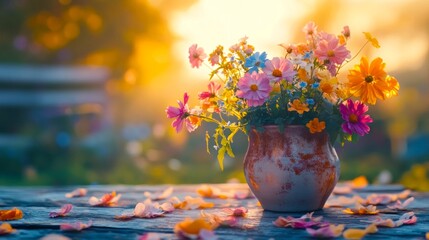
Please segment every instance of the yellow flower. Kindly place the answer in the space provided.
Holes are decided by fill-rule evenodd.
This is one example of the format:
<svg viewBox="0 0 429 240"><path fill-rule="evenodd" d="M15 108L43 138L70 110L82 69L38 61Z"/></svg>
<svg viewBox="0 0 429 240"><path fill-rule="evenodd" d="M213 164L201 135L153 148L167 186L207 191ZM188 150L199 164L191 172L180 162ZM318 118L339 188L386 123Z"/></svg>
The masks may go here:
<svg viewBox="0 0 429 240"><path fill-rule="evenodd" d="M388 75L386 78L387 86L388 84L388 89L386 93L386 97L389 98L393 96L397 96L400 88L400 86L396 78Z"/></svg>
<svg viewBox="0 0 429 240"><path fill-rule="evenodd" d="M304 103L301 103L301 101L297 99L296 99L291 103L289 103L289 106L288 111L296 111L300 114L302 114L309 111L308 104Z"/></svg>
<svg viewBox="0 0 429 240"><path fill-rule="evenodd" d="M376 58L369 64L367 57L362 57L359 65L355 65L353 69L350 70L348 76L348 86L351 94L357 97L360 97L362 102L367 103L374 105L377 99L385 99L387 94L390 90L389 86L386 81L386 73L384 70L385 64L381 58Z"/></svg>
<svg viewBox="0 0 429 240"><path fill-rule="evenodd" d="M314 120L309 121L306 125L309 129L311 134L312 133L321 132L325 129L326 125L324 121L319 122L319 119L317 118L312 119Z"/></svg>
<svg viewBox="0 0 429 240"><path fill-rule="evenodd" d="M324 97L329 100L331 101L335 101L336 99L336 86L338 83L338 81L336 77L335 77L328 79L328 78L320 80L319 87L320 91L322 91Z"/></svg>
<svg viewBox="0 0 429 240"><path fill-rule="evenodd" d="M309 83L310 83L310 78L309 78L306 70L302 68L301 67L298 71L298 76L301 80L306 82Z"/></svg>
<svg viewBox="0 0 429 240"><path fill-rule="evenodd" d="M376 48L380 48L380 46L377 39L374 37L368 32L363 32L363 35L364 33L366 39Z"/></svg>

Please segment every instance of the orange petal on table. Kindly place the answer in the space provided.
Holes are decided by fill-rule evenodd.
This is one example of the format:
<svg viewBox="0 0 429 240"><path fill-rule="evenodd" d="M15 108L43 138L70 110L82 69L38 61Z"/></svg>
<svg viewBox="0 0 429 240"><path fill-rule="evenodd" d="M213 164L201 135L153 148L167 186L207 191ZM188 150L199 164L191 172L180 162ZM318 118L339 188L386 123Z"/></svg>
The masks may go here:
<svg viewBox="0 0 429 240"><path fill-rule="evenodd" d="M92 226L92 221L91 221L87 224L81 222L69 223L64 223L60 225L60 230L65 231L80 231L84 229L88 228Z"/></svg>
<svg viewBox="0 0 429 240"><path fill-rule="evenodd" d="M65 194L65 197L69 198L80 197L85 196L87 193L87 189L83 188L79 188L77 189L76 189L71 192Z"/></svg>
<svg viewBox="0 0 429 240"><path fill-rule="evenodd" d="M376 210L376 206L371 205L365 206L363 206L359 204L357 204L355 208L348 208L344 210L343 209L343 213L355 215L374 215L380 213L378 212L380 211Z"/></svg>
<svg viewBox="0 0 429 240"><path fill-rule="evenodd" d="M404 199L409 197L412 192L413 191L406 189L408 190L405 190L395 195L400 199Z"/></svg>
<svg viewBox="0 0 429 240"><path fill-rule="evenodd" d="M356 195L352 197L338 196L340 197L330 197L326 203L324 207L343 207L351 205L355 205L359 202L362 201L362 198L357 195Z"/></svg>
<svg viewBox="0 0 429 240"><path fill-rule="evenodd" d="M148 192L149 191L144 192L144 196L152 200L162 200L167 198L170 197L173 192L173 187L168 187L168 188L161 192L152 193Z"/></svg>
<svg viewBox="0 0 429 240"><path fill-rule="evenodd" d="M238 220L236 217L230 216L221 216L216 214L208 213L207 213L202 210L201 211L200 216L208 222L213 226L217 227L220 226L235 227L237 226L239 221Z"/></svg>
<svg viewBox="0 0 429 240"><path fill-rule="evenodd" d="M429 232L427 232L425 236L426 240L429 240Z"/></svg>
<svg viewBox="0 0 429 240"><path fill-rule="evenodd" d="M397 227L397 225L392 219L388 218L389 219L384 219L380 217L377 217L373 220L360 220L363 222L367 222L373 224L374 224L379 227L387 227L392 228Z"/></svg>
<svg viewBox="0 0 429 240"><path fill-rule="evenodd" d="M12 208L14 209L10 209L0 210L0 221L4 221L15 220L21 219L23 217L23 213L20 209L16 208Z"/></svg>
<svg viewBox="0 0 429 240"><path fill-rule="evenodd" d="M223 192L218 188L212 187L206 184L204 184L197 189L197 193L202 197L209 198L217 198L226 199L228 198L230 194Z"/></svg>
<svg viewBox="0 0 429 240"><path fill-rule="evenodd" d="M347 230L343 232L343 237L346 239L361 239L366 235L369 233L374 233L378 231L378 230L375 224L372 224L367 227L368 228L362 229L347 229Z"/></svg>
<svg viewBox="0 0 429 240"><path fill-rule="evenodd" d="M120 215L117 215L113 218L117 219L115 220L126 221L130 220L135 217L134 214L135 213L124 213Z"/></svg>
<svg viewBox="0 0 429 240"><path fill-rule="evenodd" d="M334 194L341 195L348 194L352 193L353 190L352 189L350 186L335 186L333 192Z"/></svg>
<svg viewBox="0 0 429 240"><path fill-rule="evenodd" d="M216 227L216 226L211 224L206 220L204 218L190 219L192 218L187 218L182 221L176 224L174 228L174 232L180 237L195 239L199 237L201 238L201 234L206 234L203 230L209 231L213 231Z"/></svg>
<svg viewBox="0 0 429 240"><path fill-rule="evenodd" d="M350 182L350 186L354 189L360 189L365 187L368 186L368 181L366 177L364 176L360 176L354 179Z"/></svg>
<svg viewBox="0 0 429 240"><path fill-rule="evenodd" d="M72 204L65 204L65 206L64 204L60 210L56 212L54 211L49 213L49 217L51 218L62 217L66 215L72 210L73 206Z"/></svg>
<svg viewBox="0 0 429 240"><path fill-rule="evenodd" d="M189 197L191 196L186 196L184 201L174 206L177 208L188 210L201 209L210 208L214 207L214 203L209 202L205 202L202 198L196 197L198 198Z"/></svg>
<svg viewBox="0 0 429 240"><path fill-rule="evenodd" d="M10 234L16 231L16 230L12 228L12 226L8 223L2 223L0 226L0 235L5 235Z"/></svg>
<svg viewBox="0 0 429 240"><path fill-rule="evenodd" d="M411 197L407 199L403 202L402 202L399 200L398 200L393 204L386 206L390 209L397 210L406 210L406 208L413 200L414 202L414 197Z"/></svg>
<svg viewBox="0 0 429 240"><path fill-rule="evenodd" d="M322 227L318 229L308 228L306 228L306 230L312 237L321 238L334 238L340 236L343 232L345 226L346 225L342 224L337 225L331 224L324 227Z"/></svg>
<svg viewBox="0 0 429 240"><path fill-rule="evenodd" d="M116 194L116 192L114 190L113 192L103 195L102 198L99 199L93 196L89 199L89 204L92 206L111 206L116 205L120 198L121 198L121 194Z"/></svg>
<svg viewBox="0 0 429 240"><path fill-rule="evenodd" d="M380 204L385 205L390 203L396 200L397 198L397 196L393 194L372 194L368 196L367 197L367 198L360 201L358 201L362 204L369 205L378 205Z"/></svg>

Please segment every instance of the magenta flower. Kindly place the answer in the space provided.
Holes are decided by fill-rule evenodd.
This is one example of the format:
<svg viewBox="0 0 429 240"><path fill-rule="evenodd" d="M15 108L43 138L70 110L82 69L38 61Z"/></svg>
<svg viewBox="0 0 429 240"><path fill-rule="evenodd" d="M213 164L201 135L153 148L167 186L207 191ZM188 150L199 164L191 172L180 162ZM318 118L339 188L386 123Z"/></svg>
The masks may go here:
<svg viewBox="0 0 429 240"><path fill-rule="evenodd" d="M252 74L246 72L245 76L240 79L237 85L239 89L236 93L238 97L246 99L249 106L259 106L263 104L269 97L272 88L269 83L269 78L263 73L252 72Z"/></svg>
<svg viewBox="0 0 429 240"><path fill-rule="evenodd" d="M203 62L203 60L208 56L204 53L204 49L200 47L199 49L197 45L198 44L193 44L189 49L189 60L193 68L199 68Z"/></svg>
<svg viewBox="0 0 429 240"><path fill-rule="evenodd" d="M183 125L185 125L188 131L189 132L190 132L194 131L197 127L198 126L192 124L191 120L188 117L190 113L189 108L187 103L189 98L188 94L186 92L184 95L184 102L178 101L179 108L170 106L166 108L167 117L170 118L177 118L173 121L172 125L176 130L176 132L180 132L183 127Z"/></svg>
<svg viewBox="0 0 429 240"><path fill-rule="evenodd" d="M320 39L314 52L315 56L320 60L324 62L329 66L330 64L330 71L332 75L335 75L335 69L334 64L342 64L345 59L350 57L350 52L344 45L340 44L338 40L335 35L325 33L321 33L321 39Z"/></svg>
<svg viewBox="0 0 429 240"><path fill-rule="evenodd" d="M290 83L293 79L294 74L295 76L295 71L293 70L293 66L291 62L288 60L289 59L276 57L271 60L266 61L265 63L265 67L262 71L267 75L271 82L277 82L283 79L287 79Z"/></svg>
<svg viewBox="0 0 429 240"><path fill-rule="evenodd" d="M342 117L345 122L341 126L344 132L350 134L356 133L361 136L369 133L370 129L367 123L373 122L372 118L369 115L365 114L368 110L368 106L356 100L354 103L351 99L347 99L349 100L345 101L339 106Z"/></svg>
<svg viewBox="0 0 429 240"><path fill-rule="evenodd" d="M221 85L216 83L212 81L208 84L208 91L200 92L198 95L198 96L200 100L204 100L212 98L216 96L218 92L221 87Z"/></svg>

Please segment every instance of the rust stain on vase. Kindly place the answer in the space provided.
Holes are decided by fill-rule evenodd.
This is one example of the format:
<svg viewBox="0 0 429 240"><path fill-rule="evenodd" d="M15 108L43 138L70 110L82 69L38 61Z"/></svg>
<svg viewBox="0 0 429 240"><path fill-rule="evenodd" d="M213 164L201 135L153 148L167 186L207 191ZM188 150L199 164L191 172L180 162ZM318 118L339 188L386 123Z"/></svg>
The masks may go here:
<svg viewBox="0 0 429 240"><path fill-rule="evenodd" d="M249 135L249 145L244 162L244 170L247 181L252 191L261 203L264 209L276 211L311 211L319 209L323 206L339 178L339 161L334 148L330 144L328 135L324 132L316 134L311 134L305 126L287 126L284 132L279 132L278 126L264 126L265 132L252 130Z"/></svg>

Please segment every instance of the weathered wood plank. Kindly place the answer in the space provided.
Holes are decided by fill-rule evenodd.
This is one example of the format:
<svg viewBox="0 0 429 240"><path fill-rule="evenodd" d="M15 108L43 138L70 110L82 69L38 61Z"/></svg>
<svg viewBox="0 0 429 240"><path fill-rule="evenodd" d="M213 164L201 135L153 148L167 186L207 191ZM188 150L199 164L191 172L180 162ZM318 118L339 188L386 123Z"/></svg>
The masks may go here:
<svg viewBox="0 0 429 240"><path fill-rule="evenodd" d="M86 197L67 199L64 194L74 189L74 187L22 187L18 188L0 187L0 209L18 207L24 212L24 219L9 222L19 231L6 237L10 239L38 239L50 233L60 234L75 239L136 239L138 235L148 232L156 232L166 239L176 239L173 230L175 224L187 217L196 217L200 214L200 210L178 210L161 218L149 219L133 219L129 221L119 221L114 219L114 215L119 215L125 211L132 211L136 203L146 200L142 192L148 191L157 192L169 187L167 185L159 186L133 186L115 185L103 186L96 185L87 187L88 193ZM299 217L304 213L293 213L289 214L264 211L256 205L257 199L236 200L232 199L204 199L215 204L215 208L204 210L210 213L215 213L227 206L233 207L244 206L248 208L249 212L246 218L242 219L245 229L223 228L218 228L215 233L222 239L262 239L309 238L305 230L288 229L275 227L272 223L278 216L289 216ZM370 235L365 239L394 239L398 238L423 239L425 233L429 231L429 193L414 193L416 199L411 206L411 210L415 212L418 218L418 224L391 229L381 228L377 234ZM323 215L325 221L338 224L342 223L347 224L347 228L363 228L368 224L361 221L372 217L366 216L347 215L342 212L342 208L326 208L320 211L315 212L315 216ZM87 203L90 196L100 197L104 194L114 190L123 195L117 207L92 207ZM86 222L93 221L93 227L78 233L68 233L59 231L60 223L80 221ZM179 185L174 187L173 195L182 199L187 195L197 197L196 189L200 185ZM56 210L65 203L73 203L74 209L67 217L52 219L48 216L49 212ZM226 184L214 186L224 189L231 189L242 190L247 189L247 185L237 184L232 185ZM402 213L394 213L392 214L380 214L380 216L398 219ZM360 191L359 195L363 197L373 192Z"/></svg>

